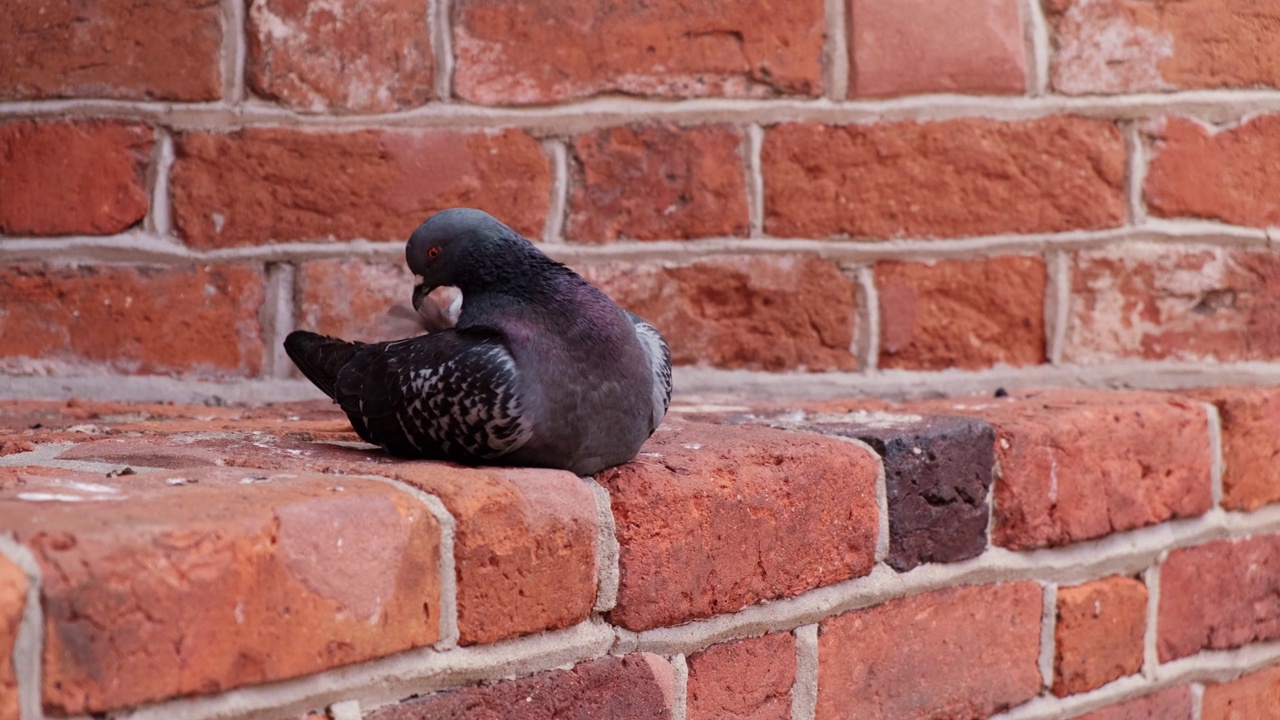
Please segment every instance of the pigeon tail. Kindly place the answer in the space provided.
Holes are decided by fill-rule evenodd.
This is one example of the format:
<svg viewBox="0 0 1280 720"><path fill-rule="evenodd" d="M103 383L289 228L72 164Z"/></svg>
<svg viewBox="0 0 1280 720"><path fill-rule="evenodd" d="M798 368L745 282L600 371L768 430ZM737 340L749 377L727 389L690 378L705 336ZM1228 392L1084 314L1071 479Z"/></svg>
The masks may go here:
<svg viewBox="0 0 1280 720"><path fill-rule="evenodd" d="M284 347L288 356L307 378L328 396L336 401L335 386L339 371L349 362L362 346L361 343L351 342L306 331L293 331L284 340Z"/></svg>

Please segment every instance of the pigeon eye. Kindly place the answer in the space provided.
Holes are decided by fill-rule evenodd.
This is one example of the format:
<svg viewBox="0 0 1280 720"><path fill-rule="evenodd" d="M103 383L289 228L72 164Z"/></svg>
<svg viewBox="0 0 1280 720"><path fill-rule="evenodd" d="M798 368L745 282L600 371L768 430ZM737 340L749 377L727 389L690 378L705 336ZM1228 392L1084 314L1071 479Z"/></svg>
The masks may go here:
<svg viewBox="0 0 1280 720"><path fill-rule="evenodd" d="M440 252L439 246L431 246L427 251L427 257L430 259L434 259L439 256Z"/></svg>

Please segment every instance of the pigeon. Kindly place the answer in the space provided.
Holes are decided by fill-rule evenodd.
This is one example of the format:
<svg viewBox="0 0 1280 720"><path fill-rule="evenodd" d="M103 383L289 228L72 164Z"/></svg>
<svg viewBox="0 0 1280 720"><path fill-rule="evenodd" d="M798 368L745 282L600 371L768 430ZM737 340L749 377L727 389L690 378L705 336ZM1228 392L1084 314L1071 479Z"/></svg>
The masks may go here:
<svg viewBox="0 0 1280 720"><path fill-rule="evenodd" d="M672 381L669 347L656 328L618 305L574 271L545 255L530 241L484 211L456 208L435 213L414 231L406 246L406 261L415 278L413 306L419 313L436 287L457 287L462 298L455 325L407 339L375 343L351 342L306 331L289 333L284 349L305 376L344 410L359 436L398 457L447 460L461 463L561 468L585 476L632 460L662 421L670 404Z"/></svg>

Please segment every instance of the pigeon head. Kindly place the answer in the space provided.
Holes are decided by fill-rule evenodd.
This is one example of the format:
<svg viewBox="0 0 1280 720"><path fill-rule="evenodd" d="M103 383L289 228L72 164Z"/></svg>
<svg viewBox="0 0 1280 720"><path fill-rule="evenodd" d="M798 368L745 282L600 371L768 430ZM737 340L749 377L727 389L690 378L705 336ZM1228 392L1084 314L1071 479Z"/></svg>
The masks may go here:
<svg viewBox="0 0 1280 720"><path fill-rule="evenodd" d="M406 247L406 260L410 270L415 275L414 308L418 308L423 298L436 288L444 286L458 287L464 296L517 280L520 270L536 258L545 258L529 241L484 211L464 208L453 208L436 213L420 225L412 234Z"/></svg>

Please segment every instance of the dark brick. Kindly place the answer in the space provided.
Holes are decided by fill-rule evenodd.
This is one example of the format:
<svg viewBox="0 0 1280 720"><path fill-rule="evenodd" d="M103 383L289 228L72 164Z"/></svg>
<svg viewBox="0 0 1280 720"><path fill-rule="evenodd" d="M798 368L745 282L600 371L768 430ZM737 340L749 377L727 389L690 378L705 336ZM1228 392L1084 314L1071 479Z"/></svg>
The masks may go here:
<svg viewBox="0 0 1280 720"><path fill-rule="evenodd" d="M994 463L994 430L982 420L955 416L874 415L855 413L846 421L820 419L800 425L803 429L824 434L856 438L870 445L884 460L890 523L890 551L886 562L901 572L928 562L953 562L981 555L986 546L989 514L987 500Z"/></svg>
<svg viewBox="0 0 1280 720"><path fill-rule="evenodd" d="M670 718L673 705L673 676L671 667L661 658L645 652L620 657L612 656L582 663L568 670L552 670L524 678L453 690L383 708L365 716L365 720L443 720L520 718L530 720L595 720L600 719L637 720Z"/></svg>

